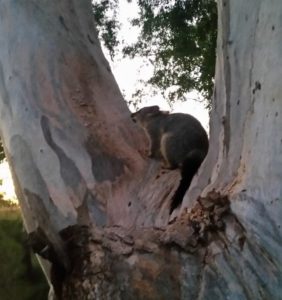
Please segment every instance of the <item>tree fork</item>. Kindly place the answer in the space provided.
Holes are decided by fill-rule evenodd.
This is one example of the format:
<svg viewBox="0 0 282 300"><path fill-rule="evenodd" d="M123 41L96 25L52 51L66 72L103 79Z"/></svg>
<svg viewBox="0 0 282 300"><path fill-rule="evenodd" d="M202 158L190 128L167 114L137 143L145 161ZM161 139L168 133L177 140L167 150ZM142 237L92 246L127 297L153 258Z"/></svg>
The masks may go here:
<svg viewBox="0 0 282 300"><path fill-rule="evenodd" d="M281 0L273 0L269 3L261 0L218 0L219 24L214 104L211 114L209 154L184 199L181 209L169 215L171 201L180 179L179 172L161 170L159 163L146 157L147 144L144 134L130 121L130 114L102 53L95 32L90 1L11 1L0 1L0 93L1 135L12 172L26 227L29 233L35 232L32 239L40 254L49 259L53 266L51 270L43 264L54 285L57 295L67 299L100 299L210 299L279 299L282 293L281 218L282 212L281 201L282 155L281 151L282 131L281 81L282 75L281 57L282 39L281 31L282 5Z"/></svg>
<svg viewBox="0 0 282 300"><path fill-rule="evenodd" d="M186 255L205 265L212 256L208 248L213 244L224 248L235 247L242 248L245 241L244 230L230 211L228 197L222 197L213 191L208 197L199 199L197 205L190 211L183 214L164 229L159 228L137 229L127 229L117 226L100 229L77 225L66 228L61 233L69 259L72 263L71 269L65 272L53 257L44 257L53 262L54 274L52 282L56 292L63 299L79 299L86 295L93 299L168 299L172 297L180 298L180 291L191 299L196 296L199 287L202 283L200 277L193 288L187 286L181 289L183 260ZM41 240L40 234L30 236L34 246ZM236 233L236 238L226 235L226 231ZM200 276L194 273L190 276ZM42 256L41 252L33 248ZM46 254L46 245L43 248ZM55 252L49 251L50 255Z"/></svg>

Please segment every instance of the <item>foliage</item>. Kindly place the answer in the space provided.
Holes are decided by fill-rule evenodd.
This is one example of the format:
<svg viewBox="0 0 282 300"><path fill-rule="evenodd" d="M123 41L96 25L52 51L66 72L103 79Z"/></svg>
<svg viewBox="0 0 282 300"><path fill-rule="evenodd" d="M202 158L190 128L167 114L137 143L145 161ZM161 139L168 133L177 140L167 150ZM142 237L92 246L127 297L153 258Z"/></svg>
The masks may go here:
<svg viewBox="0 0 282 300"><path fill-rule="evenodd" d="M5 157L5 155L2 143L1 138L0 141L0 164L1 162Z"/></svg>
<svg viewBox="0 0 282 300"><path fill-rule="evenodd" d="M24 232L19 209L15 204L11 205L11 203L7 204L4 200L0 199L0 282L0 299L3 300L20 300L47 299L48 290L48 286L45 278L34 255L32 255L26 241L26 235Z"/></svg>
<svg viewBox="0 0 282 300"><path fill-rule="evenodd" d="M217 29L217 10L215 0L136 0L139 8L139 16L132 20L132 25L140 28L140 34L136 43L124 46L123 51L125 56L133 57L140 56L146 59L153 66L154 70L153 74L149 80L143 84L149 85L162 92L163 96L172 101L179 99L184 99L186 93L192 90L196 90L202 94L207 100L211 99L213 88L213 81L215 66L215 56ZM119 24L117 15L119 0L95 0L93 3L93 10L95 17L100 38L110 53L112 60L119 44L118 37ZM138 89L134 95L136 99L143 98L142 90Z"/></svg>
<svg viewBox="0 0 282 300"><path fill-rule="evenodd" d="M13 208L17 210L19 209L18 204L12 201L7 200L3 200L2 198L2 194L0 194L0 211L2 208L2 210L6 208L10 208L13 209Z"/></svg>
<svg viewBox="0 0 282 300"><path fill-rule="evenodd" d="M108 50L112 59L114 58L115 50L119 43L117 38L117 34L119 27L119 23L117 19L118 0L96 0L92 2L92 6L98 32L99 38L103 41L104 45Z"/></svg>
<svg viewBox="0 0 282 300"><path fill-rule="evenodd" d="M139 17L133 20L132 24L141 28L141 32L136 43L124 48L124 54L133 57L139 55L148 58L154 68L153 76L149 79L148 83L157 88L168 95L170 101L183 98L184 95L191 90L197 90L208 99L210 99L213 91L213 81L215 66L215 56L217 29L217 12L215 0L176 0L172 1L166 0L137 0L139 8Z"/></svg>

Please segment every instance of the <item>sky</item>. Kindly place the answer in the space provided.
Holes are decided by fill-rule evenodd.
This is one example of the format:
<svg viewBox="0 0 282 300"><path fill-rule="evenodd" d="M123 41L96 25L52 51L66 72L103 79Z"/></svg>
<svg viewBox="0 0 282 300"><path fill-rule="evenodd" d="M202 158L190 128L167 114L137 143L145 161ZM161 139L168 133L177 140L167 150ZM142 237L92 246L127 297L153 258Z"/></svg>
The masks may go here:
<svg viewBox="0 0 282 300"><path fill-rule="evenodd" d="M112 61L107 57L111 65L114 74L120 88L128 100L138 84L138 80L141 79L145 80L149 78L153 71L153 67L144 65L144 62L142 58L131 59L127 58L122 58L122 54L120 54ZM190 99L202 99L196 92L187 93L187 101L175 103L171 108L167 102L163 98L160 93L153 97L148 97L142 104L143 106L158 105L164 110L169 110L173 112L179 112L188 113L196 117L202 124L207 131L208 129L209 117L208 112L205 108L205 104L206 103L192 100ZM137 16L138 12L138 7L134 1L128 4L127 0L119 0L119 20L121 20L121 27L119 33L120 40L124 40L128 43L136 41L138 33L138 28L131 26L131 25L129 20ZM133 106L129 108L133 111ZM107 55L107 51L103 52Z"/></svg>
<svg viewBox="0 0 282 300"><path fill-rule="evenodd" d="M104 51L109 61L114 75L121 90L128 100L138 85L139 88L138 82L140 79L145 80L149 78L153 71L152 66L144 65L144 62L142 58L128 59L130 58L123 58L121 54L118 54L112 62L106 52ZM162 110L169 110L172 112L179 112L188 113L196 117L202 124L204 128L208 131L208 125L209 119L208 112L205 108L205 103L191 100L192 99L199 99L200 96L195 92L187 94L187 101L183 102L177 102L170 107L170 106L163 98L160 94L153 96L148 96L141 104L141 106L159 105ZM119 38L129 43L136 41L138 33L138 29L130 25L129 18L137 17L138 9L134 1L128 4L127 0L120 0L119 14L119 18L121 22L121 27L119 33ZM2 181L2 185L0 185L0 193L4 193L5 198L10 199L15 199L15 195L11 176L7 162L0 164L0 178ZM134 110L132 106L130 110Z"/></svg>
<svg viewBox="0 0 282 300"><path fill-rule="evenodd" d="M0 191L1 195L3 193L5 201L6 200L10 200L14 201L16 198L13 184L12 180L11 175L7 161L4 161L4 162L0 164L0 178L2 181L2 185L0 185Z"/></svg>

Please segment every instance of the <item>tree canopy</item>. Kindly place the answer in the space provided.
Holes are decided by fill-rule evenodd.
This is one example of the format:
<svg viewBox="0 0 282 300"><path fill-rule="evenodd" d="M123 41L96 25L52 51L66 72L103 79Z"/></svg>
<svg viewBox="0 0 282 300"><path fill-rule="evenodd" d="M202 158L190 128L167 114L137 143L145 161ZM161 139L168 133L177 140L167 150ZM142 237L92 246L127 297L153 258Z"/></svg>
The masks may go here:
<svg viewBox="0 0 282 300"><path fill-rule="evenodd" d="M139 12L139 17L132 21L132 25L141 27L141 32L136 43L123 49L124 53L133 57L137 55L148 57L154 67L154 72L148 83L158 88L162 91L167 94L169 100L172 101L183 98L186 93L192 90L198 90L205 98L210 99L212 94L215 63L216 34L217 18L216 4L214 0L201 1L195 0L160 1L152 0L138 0Z"/></svg>
<svg viewBox="0 0 282 300"><path fill-rule="evenodd" d="M123 54L132 58L139 56L144 57L154 68L153 74L146 83L157 89L170 101L174 101L180 99L185 99L185 94L192 90L196 90L202 94L207 100L211 99L213 88L213 81L215 66L215 54L217 30L217 10L215 0L209 0L204 1L192 0L160 1L152 0L137 0L139 11L138 17L131 20L132 25L141 29L136 43L123 47ZM109 51L111 56L114 56L116 47L120 44L117 38L119 27L117 16L118 1L100 0L96 0L93 4L93 10L100 34L100 37ZM135 93L142 95L141 91Z"/></svg>

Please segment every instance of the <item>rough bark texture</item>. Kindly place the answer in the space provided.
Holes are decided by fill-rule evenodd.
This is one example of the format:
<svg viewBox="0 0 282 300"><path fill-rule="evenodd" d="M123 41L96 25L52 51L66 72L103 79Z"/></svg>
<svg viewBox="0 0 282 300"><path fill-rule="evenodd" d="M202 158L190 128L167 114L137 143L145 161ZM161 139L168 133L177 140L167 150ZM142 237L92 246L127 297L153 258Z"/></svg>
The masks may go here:
<svg viewBox="0 0 282 300"><path fill-rule="evenodd" d="M190 207L200 194L204 196L214 190L223 195L228 195L232 214L234 214L244 233L244 242L241 249L236 249L235 237L227 225L225 232L227 236L231 234L227 249L218 251L213 260L212 265L206 267L206 275L211 286L218 287L216 294L221 299L281 299L282 291L282 254L281 250L282 240L281 224L282 208L281 202L282 192L281 180L282 176L282 95L280 79L282 74L282 62L281 58L282 44L281 31L282 33L282 1L239 1L218 1L219 21L219 35L217 53L216 82L214 95L213 110L211 115L210 150L208 156L201 169L198 179L186 197L183 207ZM210 295L207 299L213 299Z"/></svg>
<svg viewBox="0 0 282 300"><path fill-rule="evenodd" d="M21 204L26 227L32 234L35 249L52 263L50 275L57 297L67 299L280 299L282 292L281 218L282 138L281 67L282 39L282 5L280 0L265 1L259 0L219 0L219 32L215 95L211 119L210 148L208 156L184 201L182 208L169 223L170 201L179 181L179 171L163 171L157 162L145 158L147 143L143 134L130 120L129 113L100 48L95 31L89 1L33 1L1 0L0 5L0 91L1 133Z"/></svg>

